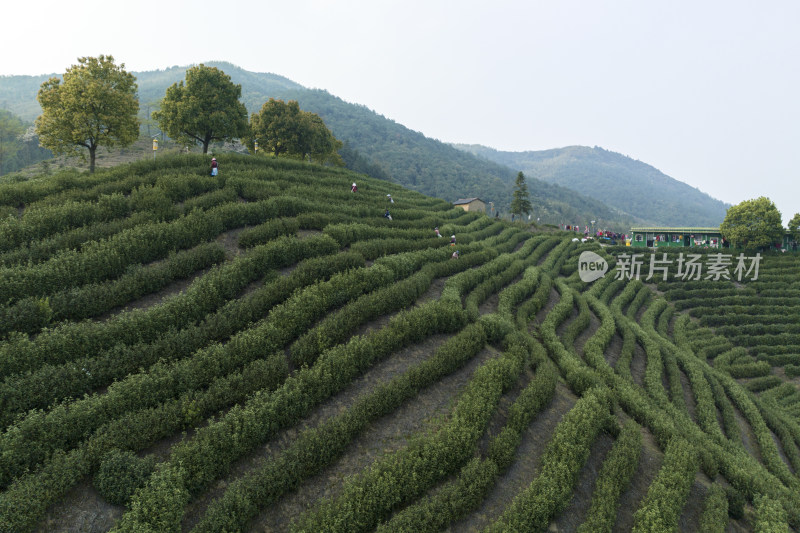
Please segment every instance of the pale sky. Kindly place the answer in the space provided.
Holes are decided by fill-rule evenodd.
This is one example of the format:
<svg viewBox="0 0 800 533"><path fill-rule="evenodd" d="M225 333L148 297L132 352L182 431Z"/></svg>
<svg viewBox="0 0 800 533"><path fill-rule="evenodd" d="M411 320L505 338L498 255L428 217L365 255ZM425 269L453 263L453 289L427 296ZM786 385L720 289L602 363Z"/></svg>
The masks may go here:
<svg viewBox="0 0 800 533"><path fill-rule="evenodd" d="M508 151L539 150L574 145L598 146L640 160L729 204L766 195L775 202L786 223L800 208L800 3L796 0L675 0L668 2L610 0L486 1L391 0L192 1L124 2L117 0L18 0L3 3L0 37L0 75L62 73L81 56L112 55L130 71L152 70L217 60L228 61L250 71L277 73L309 88L321 88L351 103L361 104L413 130L445 142L480 144Z"/></svg>

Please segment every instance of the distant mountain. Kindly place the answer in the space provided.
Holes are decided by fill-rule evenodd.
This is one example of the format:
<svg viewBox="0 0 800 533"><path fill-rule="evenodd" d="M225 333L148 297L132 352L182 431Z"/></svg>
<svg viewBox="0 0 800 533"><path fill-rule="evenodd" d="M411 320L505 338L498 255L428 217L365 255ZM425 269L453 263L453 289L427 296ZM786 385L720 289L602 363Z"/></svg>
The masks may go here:
<svg viewBox="0 0 800 533"><path fill-rule="evenodd" d="M672 226L718 226L724 219L728 205L691 186L667 176L654 167L626 156L597 147L572 146L563 148L540 151L510 152L496 150L478 145L452 145L462 150L497 163L522 170L526 175L575 190L652 224Z"/></svg>
<svg viewBox="0 0 800 533"><path fill-rule="evenodd" d="M363 157L379 168L395 182L428 195L439 197L452 202L459 198L475 197L494 202L497 208L506 213L511 200L517 170L472 155L413 131L362 106L351 104L320 90L296 90L279 93L281 98L298 100L301 108L319 114L337 137L352 146ZM619 228L629 228L634 219L617 208L610 208L597 200L559 185L531 178L526 179L533 207L532 217L540 218L542 223L579 222L585 225L593 216L598 217ZM352 164L345 155L349 168L364 172Z"/></svg>
<svg viewBox="0 0 800 533"><path fill-rule="evenodd" d="M540 152L502 152L479 146L452 146L427 137L370 110L364 106L345 102L323 90L309 89L277 74L249 72L229 63L212 61L204 64L220 68L242 87L242 100L250 112L257 112L270 97L297 100L303 109L319 114L336 136L346 144L341 154L350 169L401 184L411 189L452 202L459 198L478 197L493 204L502 213L507 213L512 196L516 174L520 169L525 173L535 217L543 222L588 224L591 219L601 220L606 227L622 230L633 224L718 225L724 217L725 205L684 184L665 176L650 166L601 149L576 147ZM31 122L40 112L36 97L39 86L52 75L0 77L0 106ZM185 78L186 67L174 66L163 70L136 72L142 119L147 118L170 85Z"/></svg>

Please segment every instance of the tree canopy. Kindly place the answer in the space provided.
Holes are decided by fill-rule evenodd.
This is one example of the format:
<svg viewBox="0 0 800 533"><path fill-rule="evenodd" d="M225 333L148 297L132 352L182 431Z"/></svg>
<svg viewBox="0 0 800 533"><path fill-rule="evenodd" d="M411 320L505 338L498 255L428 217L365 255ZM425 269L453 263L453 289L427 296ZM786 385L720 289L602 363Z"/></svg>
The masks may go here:
<svg viewBox="0 0 800 533"><path fill-rule="evenodd" d="M124 64L116 65L111 55L96 57L83 57L66 71L62 80L51 78L42 84L38 94L38 100L42 108L42 113L36 120L36 130L40 144L58 154L86 157L81 148L87 148L90 159L90 172L94 172L97 146L115 147L131 145L139 135L137 88L134 76L124 70Z"/></svg>
<svg viewBox="0 0 800 533"><path fill-rule="evenodd" d="M756 199L744 201L729 208L720 229L722 236L735 246L741 246L748 250L767 248L782 240L784 233L781 215L772 201L764 196Z"/></svg>
<svg viewBox="0 0 800 533"><path fill-rule="evenodd" d="M517 176L510 209L511 213L515 215L529 214L532 210L532 206L530 200L527 186L523 172L520 171Z"/></svg>
<svg viewBox="0 0 800 533"><path fill-rule="evenodd" d="M344 164L338 152L344 143L337 140L318 115L301 110L297 101L285 102L271 98L262 107L260 111L251 115L249 131L246 143L251 152L255 152L255 143L258 142L259 150L275 156L284 156L302 159L308 159L321 163Z"/></svg>
<svg viewBox="0 0 800 533"><path fill-rule="evenodd" d="M4 110L0 110L0 173L2 173L4 168L4 163L18 152L21 147L20 137L25 132L25 127L22 121L10 112Z"/></svg>
<svg viewBox="0 0 800 533"><path fill-rule="evenodd" d="M800 243L800 213L796 213L789 222L788 229L791 234L794 241Z"/></svg>
<svg viewBox="0 0 800 533"><path fill-rule="evenodd" d="M247 132L247 111L244 105L239 99L241 95L241 85L234 84L229 76L215 67L209 67L202 64L186 69L186 81L180 81L167 88L160 110L153 113L153 117L167 134L174 139L187 145L202 144L203 153L207 153L209 144L213 141L227 141L242 137Z"/></svg>

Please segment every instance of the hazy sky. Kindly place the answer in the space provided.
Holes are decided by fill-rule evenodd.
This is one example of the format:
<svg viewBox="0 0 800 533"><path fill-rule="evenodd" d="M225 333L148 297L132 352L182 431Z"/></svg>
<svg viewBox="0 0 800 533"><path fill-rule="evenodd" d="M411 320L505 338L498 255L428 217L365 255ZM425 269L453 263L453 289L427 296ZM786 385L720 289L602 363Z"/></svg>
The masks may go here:
<svg viewBox="0 0 800 533"><path fill-rule="evenodd" d="M347 101L360 104L425 135L446 142L475 143L510 151L537 150L574 145L600 146L651 164L665 173L731 204L764 195L776 202L785 222L800 209L800 1L734 0L652 2L639 0L458 1L412 0L170 1L157 2L17 0L3 3L0 37L0 74L62 73L81 56L112 55L130 71L152 70L224 59L247 70L279 74L307 87L324 89Z"/></svg>

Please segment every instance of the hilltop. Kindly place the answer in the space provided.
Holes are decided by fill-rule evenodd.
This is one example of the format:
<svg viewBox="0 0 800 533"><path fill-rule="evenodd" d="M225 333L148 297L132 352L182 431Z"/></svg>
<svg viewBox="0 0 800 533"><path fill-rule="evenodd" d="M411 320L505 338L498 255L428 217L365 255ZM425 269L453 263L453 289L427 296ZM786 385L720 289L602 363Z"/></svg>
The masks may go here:
<svg viewBox="0 0 800 533"><path fill-rule="evenodd" d="M630 249L574 241L570 232L549 232L453 208L449 202L347 170L271 158L220 153L220 177L207 176L208 156L170 155L88 173L66 170L0 186L0 465L0 531L66 531L81 527L120 531L326 531L517 530L523 527L588 532L606 530L753 531L800 526L800 338L794 318L800 311L799 259L795 254L767 254L743 279L694 281L678 278L674 263L649 281L614 276L617 259ZM582 253L591 251L608 264L608 274L589 284L580 280ZM715 260L708 250L699 250L702 265ZM455 247L435 233L457 236Z"/></svg>
<svg viewBox="0 0 800 533"><path fill-rule="evenodd" d="M607 160L583 157L578 164L563 165L564 158L558 158L558 172L551 172L555 159L551 157L534 165L530 157L519 158L482 151L479 157L414 131L363 106L346 102L322 90L308 89L277 74L250 72L225 62L207 62L230 75L233 82L242 85L242 100L250 112L257 112L270 97L297 100L303 109L320 115L335 135L346 144L342 154L348 168L375 177L392 181L414 190L452 202L459 198L478 197L493 204L506 215L512 197L514 180L519 169L525 172L535 216L543 223L577 223L588 226L590 220L600 220L605 227L627 232L632 225L687 225L702 220L704 225L720 224L719 208L722 204L711 199L699 201L690 186L677 189L671 181L651 179L654 169L646 165L617 167L609 173ZM35 97L39 87L50 75L38 76L7 76L0 78L0 106L32 122L40 111ZM136 72L144 134L149 136L157 133L157 128L147 118L168 86L183 79L186 67L174 66L164 70ZM635 182L650 183L649 188L629 187ZM648 209L653 198L660 198L653 209Z"/></svg>

